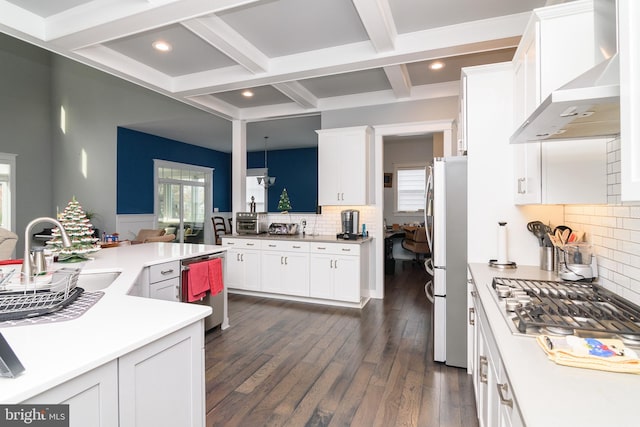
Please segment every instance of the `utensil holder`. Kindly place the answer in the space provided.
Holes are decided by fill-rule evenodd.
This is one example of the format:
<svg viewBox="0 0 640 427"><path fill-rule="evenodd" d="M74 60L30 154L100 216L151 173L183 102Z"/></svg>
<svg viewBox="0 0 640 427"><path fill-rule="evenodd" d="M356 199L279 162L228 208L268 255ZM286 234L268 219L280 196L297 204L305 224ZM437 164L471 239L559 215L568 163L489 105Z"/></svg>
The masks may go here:
<svg viewBox="0 0 640 427"><path fill-rule="evenodd" d="M540 247L540 269L547 271L554 271L556 263L556 255L554 247Z"/></svg>

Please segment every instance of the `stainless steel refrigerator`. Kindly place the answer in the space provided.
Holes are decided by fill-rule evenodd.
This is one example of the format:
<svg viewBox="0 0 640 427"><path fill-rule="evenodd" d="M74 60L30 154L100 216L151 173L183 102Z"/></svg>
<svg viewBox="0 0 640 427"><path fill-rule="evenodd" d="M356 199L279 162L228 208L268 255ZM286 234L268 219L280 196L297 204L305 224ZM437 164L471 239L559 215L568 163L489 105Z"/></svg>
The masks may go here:
<svg viewBox="0 0 640 427"><path fill-rule="evenodd" d="M434 361L444 362L449 366L467 367L467 329L466 325L467 299L466 293L467 269L467 156L435 158L427 188L427 206L425 212L433 214L426 218L426 224L432 224L430 240L432 259L425 264L427 271L433 271L433 281L425 286L425 292L434 305L433 333L434 337Z"/></svg>

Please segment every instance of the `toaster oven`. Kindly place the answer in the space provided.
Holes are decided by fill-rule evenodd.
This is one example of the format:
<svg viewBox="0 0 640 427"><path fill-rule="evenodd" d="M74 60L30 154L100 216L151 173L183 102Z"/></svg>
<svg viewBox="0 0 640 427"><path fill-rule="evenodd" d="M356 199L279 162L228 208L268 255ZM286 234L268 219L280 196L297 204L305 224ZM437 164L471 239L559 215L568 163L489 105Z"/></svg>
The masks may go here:
<svg viewBox="0 0 640 427"><path fill-rule="evenodd" d="M236 215L236 230L237 234L259 234L267 232L267 212L238 212Z"/></svg>

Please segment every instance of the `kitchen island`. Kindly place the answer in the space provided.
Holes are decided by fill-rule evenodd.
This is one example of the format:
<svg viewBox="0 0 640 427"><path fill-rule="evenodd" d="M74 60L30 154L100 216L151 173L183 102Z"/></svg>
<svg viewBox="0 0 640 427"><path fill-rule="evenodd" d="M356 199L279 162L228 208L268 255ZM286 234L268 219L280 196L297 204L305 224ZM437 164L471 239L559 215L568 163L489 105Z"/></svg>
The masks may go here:
<svg viewBox="0 0 640 427"><path fill-rule="evenodd" d="M222 243L228 250L227 264L228 268L228 286L231 292L248 295L346 307L361 308L368 302L370 296L369 279L375 277L371 270L371 238L352 240L337 239L335 235L261 235L245 235L223 236Z"/></svg>
<svg viewBox="0 0 640 427"><path fill-rule="evenodd" d="M93 260L74 264L54 264L54 267L82 267L82 274L120 272L119 276L107 288L100 290L105 294L80 317L71 320L22 326L0 326L0 330L24 366L26 371L16 378L0 378L0 402L4 404L26 402L55 403L71 400L71 425L92 425L99 420L104 425L204 425L204 330L203 319L211 313L211 307L130 296L145 268L171 261L177 261L202 255L224 252L225 248L218 246L163 243L146 244L104 249L92 255ZM177 401L166 401L165 392L184 393ZM82 424L79 419L91 424Z"/></svg>
<svg viewBox="0 0 640 427"><path fill-rule="evenodd" d="M480 391L480 397L476 394L479 414L488 427L494 425L521 425L534 426L569 425L581 426L622 425L636 425L638 418L636 412L637 398L640 394L640 379L637 375L617 373L569 367L558 365L548 359L533 337L512 334L492 293L491 283L494 277L502 277L547 280L558 280L554 273L540 270L537 266L520 266L511 270L499 270L484 264L470 264L470 270L475 286L475 291L485 317L476 317L476 324L486 322L497 351L493 356L497 359L496 367L497 371L492 373L490 367L474 366L474 380L480 371L486 385L487 377L498 376L492 385L490 377L487 393L495 393L498 384L508 383L508 391L503 389L503 394L511 394L513 408L494 402ZM501 408L492 412L491 406ZM476 307L476 315L481 311ZM501 424L493 423L499 419Z"/></svg>

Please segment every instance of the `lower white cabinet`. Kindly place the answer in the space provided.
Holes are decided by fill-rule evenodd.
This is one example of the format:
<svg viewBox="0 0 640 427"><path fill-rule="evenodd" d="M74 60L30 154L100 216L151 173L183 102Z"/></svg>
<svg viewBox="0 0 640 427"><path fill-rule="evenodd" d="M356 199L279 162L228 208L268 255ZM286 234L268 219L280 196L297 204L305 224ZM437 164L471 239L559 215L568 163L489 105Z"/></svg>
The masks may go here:
<svg viewBox="0 0 640 427"><path fill-rule="evenodd" d="M154 299L158 299L172 301L181 301L180 290L180 261L173 261L155 265L148 267L149 294L148 297Z"/></svg>
<svg viewBox="0 0 640 427"><path fill-rule="evenodd" d="M351 302L359 302L361 295L361 267L360 246L349 244L318 243L312 245L312 251L310 259L310 297L339 300Z"/></svg>
<svg viewBox="0 0 640 427"><path fill-rule="evenodd" d="M262 242L256 239L242 239L222 238L222 245L228 247L227 258L227 274L225 278L226 286L230 288L245 290L257 291L261 289L261 279L260 275L261 269L261 260L260 251Z"/></svg>
<svg viewBox="0 0 640 427"><path fill-rule="evenodd" d="M504 367L480 300L475 290L472 282L469 289L472 293L473 315L473 331L475 335L473 341L473 370L472 375L476 400L477 413L480 427L518 427L524 425L518 406L512 394L512 388Z"/></svg>
<svg viewBox="0 0 640 427"><path fill-rule="evenodd" d="M364 295L363 290L368 284L369 241L354 243L308 242L301 239L266 239L222 238L223 246L228 246L227 259L227 285L231 290L263 292L267 296L274 293L273 297L288 296L327 300L339 303L360 304Z"/></svg>
<svg viewBox="0 0 640 427"><path fill-rule="evenodd" d="M143 427L205 426L204 331L203 321L199 321L170 334L40 394L23 403L65 403L70 405L70 427L96 426Z"/></svg>
<svg viewBox="0 0 640 427"><path fill-rule="evenodd" d="M69 404L69 427L98 426L118 426L119 419L118 406L118 360L114 360L29 399L22 403L37 404Z"/></svg>
<svg viewBox="0 0 640 427"><path fill-rule="evenodd" d="M309 244L305 242L274 241L263 242L262 248L261 259L263 275L261 287L263 292L269 292L299 296L309 296Z"/></svg>

